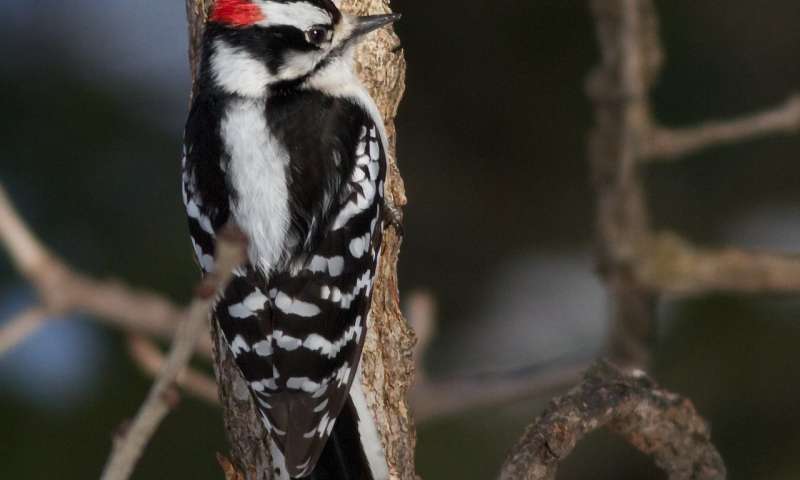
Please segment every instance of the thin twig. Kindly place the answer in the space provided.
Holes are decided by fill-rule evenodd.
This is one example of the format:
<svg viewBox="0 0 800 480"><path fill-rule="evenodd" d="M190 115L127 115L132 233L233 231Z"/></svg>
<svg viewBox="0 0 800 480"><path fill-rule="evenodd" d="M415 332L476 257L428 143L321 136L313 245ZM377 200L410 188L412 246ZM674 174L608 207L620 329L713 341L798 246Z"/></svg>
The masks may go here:
<svg viewBox="0 0 800 480"><path fill-rule="evenodd" d="M149 375L157 377L162 370L165 362L165 357L155 343L149 338L138 335L130 335L128 342L129 352L134 361ZM219 406L219 400L216 382L211 376L188 367L179 374L176 382L181 389L212 405Z"/></svg>
<svg viewBox="0 0 800 480"><path fill-rule="evenodd" d="M559 466L582 438L598 428L607 427L627 440L632 446L653 457L657 466L665 472L670 480L721 480L725 478L725 467L721 457L711 442L709 428L698 414L689 400L659 388L640 371L626 373L607 363L600 361L588 371L581 384L564 397L554 399L537 420L529 426L525 433L509 454L500 474L500 480L554 480Z"/></svg>
<svg viewBox="0 0 800 480"><path fill-rule="evenodd" d="M0 357L7 353L15 347L37 332L44 324L49 313L46 309L37 306L24 311L4 324L0 332Z"/></svg>
<svg viewBox="0 0 800 480"><path fill-rule="evenodd" d="M471 410L505 404L524 399L547 396L566 389L580 379L581 374L590 365L590 361L577 360L566 364L536 368L528 368L505 372L487 373L443 380L428 380L416 383L411 392L409 400L416 420L421 423L438 417L456 415Z"/></svg>
<svg viewBox="0 0 800 480"><path fill-rule="evenodd" d="M675 160L688 155L696 153L703 149L724 144L745 141L773 134L785 134L796 133L800 128L800 95L792 95L780 105L764 111L729 120L711 121L694 127L679 129L656 127L649 134L648 140L643 146L641 161L651 162Z"/></svg>
<svg viewBox="0 0 800 480"><path fill-rule="evenodd" d="M580 378L580 374L589 366L590 361L576 361L536 367L515 369L511 371L489 372L467 375L446 379L431 379L426 370L423 361L437 329L437 305L435 297L429 292L423 291L411 292L406 301L406 316L417 337L417 344L414 351L415 369L415 382L410 393L409 402L417 422L424 422L437 417L459 414L469 410L511 402L521 399L547 395L573 384Z"/></svg>
<svg viewBox="0 0 800 480"><path fill-rule="evenodd" d="M185 369L192 355L196 342L208 329L209 313L217 292L227 284L232 275L232 270L244 260L245 250L242 235L226 232L218 237L216 248L215 274L207 275L198 289L198 294L187 309L175 335L166 363L131 425L115 442L111 455L102 475L102 480L123 480L128 479L147 444L162 420L170 410L169 393L181 372Z"/></svg>
<svg viewBox="0 0 800 480"><path fill-rule="evenodd" d="M8 251L16 267L26 276L35 276L38 270L44 267L51 255L26 226L15 210L2 184L0 182L0 240Z"/></svg>

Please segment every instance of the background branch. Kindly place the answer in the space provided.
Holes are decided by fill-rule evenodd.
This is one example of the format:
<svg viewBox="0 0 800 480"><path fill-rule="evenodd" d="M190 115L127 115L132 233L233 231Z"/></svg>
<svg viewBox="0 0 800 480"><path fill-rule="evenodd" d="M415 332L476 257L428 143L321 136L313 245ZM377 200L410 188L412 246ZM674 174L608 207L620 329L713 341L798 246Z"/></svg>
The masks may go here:
<svg viewBox="0 0 800 480"><path fill-rule="evenodd" d="M704 249L696 247L675 234L664 233L649 237L643 244L640 260L636 263L636 273L643 283L663 294L688 295L719 291L746 293L800 293L800 256L749 251L733 248Z"/></svg>
<svg viewBox="0 0 800 480"><path fill-rule="evenodd" d="M155 377L163 370L166 359L156 344L151 340L145 337L137 335L129 335L128 346L131 357L148 375ZM183 390L192 395L213 405L219 406L219 398L216 383L212 377L187 366L177 377L176 384Z"/></svg>
<svg viewBox="0 0 800 480"><path fill-rule="evenodd" d="M543 365L536 368L468 375L442 380L428 380L414 384L410 397L410 401L416 422L424 422L436 417L460 414L470 410L494 406L499 406L523 399L548 396L568 388L576 383L589 365L590 361L577 360L555 365Z"/></svg>
<svg viewBox="0 0 800 480"><path fill-rule="evenodd" d="M662 294L700 294L715 291L758 293L800 292L800 259L792 256L753 252L733 248L705 249L695 247L675 233L655 234L651 231L638 167L641 163L678 158L711 146L745 140L769 134L800 131L800 98L796 94L776 108L730 120L708 122L695 127L673 129L661 127L653 117L649 93L661 69L663 54L659 38L658 17L652 0L592 0L592 5L602 62L589 78L586 89L594 104L596 124L590 136L589 157L593 167L595 189L597 197L598 269L608 286L612 304L611 332L609 338L609 356L619 364L647 368L655 322L655 301Z"/></svg>
<svg viewBox="0 0 800 480"><path fill-rule="evenodd" d="M170 401L171 392L180 374L185 370L192 355L196 341L208 330L208 318L217 292L226 286L232 275L232 270L243 262L245 257L245 243L242 235L232 231L232 227L227 227L227 231L218 236L215 250L216 254L214 273L206 275L197 291L197 295L186 311L176 333L166 361L157 379L131 425L116 441L110 457L101 478L105 480L123 480L129 478L145 447L174 402Z"/></svg>
<svg viewBox="0 0 800 480"><path fill-rule="evenodd" d="M649 229L648 213L638 169L638 156L650 113L646 96L662 61L654 8L650 0L592 0L591 5L602 62L592 73L587 84L587 91L593 103L595 114L595 126L590 134L588 155L593 171L593 183L597 199L596 225L598 270L608 286L611 303L609 354L614 361L622 365L646 366L649 362L649 349L655 318L655 294L632 273L631 269L637 247Z"/></svg>
<svg viewBox="0 0 800 480"><path fill-rule="evenodd" d="M70 305L57 312L50 307L33 307L6 321L0 331L0 357L47 324L49 316L62 317L66 311L80 311L92 314L92 318L128 333L131 358L148 374L155 377L163 369L165 358L150 337L172 339L182 315L182 309L156 292L138 292L121 283L90 280L77 289L71 289L66 285L77 277L90 278L73 269L50 252L31 231L2 192L0 184L0 236L13 238L9 247L16 265L35 265L28 270L36 273L26 275L38 284L46 284L63 291L57 294L63 305ZM507 371L462 375L429 381L422 360L436 331L436 301L431 293L417 291L410 294L406 303L410 325L420 338L412 352L417 378L409 393L408 401L417 421L426 421L439 416L456 415L467 410L549 394L574 384L590 362L581 359ZM177 384L188 393L210 403L220 404L215 381L207 375L187 368L178 376ZM212 353L208 338L204 333L197 351L209 359ZM227 386L231 393L237 388L246 394L246 387L234 376ZM249 396L243 393L239 399L249 407ZM45 277L56 278L56 283L40 280ZM111 289L116 293L110 297L105 296ZM51 268L58 269L59 274L50 273ZM233 393L228 398L237 398Z"/></svg>
<svg viewBox="0 0 800 480"><path fill-rule="evenodd" d="M571 453L578 441L596 429L606 427L625 438L630 444L654 459L657 466L667 473L669 480L708 480L725 478L725 467L719 454L711 442L709 429L703 419L698 415L690 401L659 388L641 372L626 374L610 364L600 361L589 370L581 384L564 397L554 399L541 415L528 429L509 455L500 474L500 480L554 480L560 463Z"/></svg>
<svg viewBox="0 0 800 480"><path fill-rule="evenodd" d="M793 134L800 130L800 96L793 95L780 105L771 109L733 119L709 122L693 127L676 129L656 127L650 131L648 140L643 146L642 161L664 161L677 159L698 152L703 149L728 143L739 142L777 133Z"/></svg>
<svg viewBox="0 0 800 480"><path fill-rule="evenodd" d="M428 291L414 291L409 294L405 302L405 309L408 320L418 339L414 354L415 370L416 376L409 400L416 422L424 422L436 417L459 414L469 410L512 402L521 399L547 395L571 386L579 380L582 372L590 365L590 361L578 360L551 365L545 365L500 372L490 372L452 377L445 379L433 379L428 375L423 361L437 328L437 305L435 297Z"/></svg>
<svg viewBox="0 0 800 480"><path fill-rule="evenodd" d="M37 306L28 309L6 322L0 330L0 357L34 334L43 326L49 313L46 309Z"/></svg>
<svg viewBox="0 0 800 480"><path fill-rule="evenodd" d="M90 315L96 320L126 331L169 339L173 338L182 309L162 296L155 293L138 290L113 280L101 281L77 271L55 255L38 239L20 217L0 183L0 239L17 269L37 291L43 309L53 314L62 314L70 312L82 312ZM198 352L210 358L210 342L206 336L198 344ZM23 341L26 335L16 335L15 342ZM34 327L33 322L28 321L29 334ZM0 351L9 350L11 344Z"/></svg>

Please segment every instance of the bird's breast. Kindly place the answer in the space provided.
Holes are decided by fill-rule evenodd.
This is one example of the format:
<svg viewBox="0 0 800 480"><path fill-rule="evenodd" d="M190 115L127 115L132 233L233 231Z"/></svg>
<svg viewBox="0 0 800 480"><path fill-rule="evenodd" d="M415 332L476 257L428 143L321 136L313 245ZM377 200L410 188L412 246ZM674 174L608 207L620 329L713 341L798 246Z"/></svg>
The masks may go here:
<svg viewBox="0 0 800 480"><path fill-rule="evenodd" d="M290 219L287 173L290 157L286 150L268 129L263 102L249 99L233 100L225 109L220 128L225 150L229 158L227 175L233 192L231 208L235 220L248 236L250 242L249 255L252 265L260 267L266 275L285 258Z"/></svg>

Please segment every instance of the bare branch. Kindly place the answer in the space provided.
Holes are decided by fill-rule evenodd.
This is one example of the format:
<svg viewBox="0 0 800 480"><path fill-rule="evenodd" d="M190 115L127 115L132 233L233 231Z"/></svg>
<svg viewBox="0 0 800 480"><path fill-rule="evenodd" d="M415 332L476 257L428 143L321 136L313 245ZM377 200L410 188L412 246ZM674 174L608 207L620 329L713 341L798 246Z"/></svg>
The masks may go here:
<svg viewBox="0 0 800 480"><path fill-rule="evenodd" d="M500 480L554 480L560 463L569 455L580 440L595 429L606 427L620 435L640 451L653 457L657 466L667 473L670 480L720 480L726 478L725 466L719 454L711 442L709 428L698 414L689 400L659 388L641 372L626 374L602 360L589 370L581 384L564 397L554 399L543 413L526 431L522 438L509 454L500 474Z"/></svg>
<svg viewBox="0 0 800 480"><path fill-rule="evenodd" d="M597 262L599 271L608 285L612 309L609 355L618 363L643 367L649 363L649 350L655 314L655 295L630 274L630 263L636 247L649 228L649 217L638 169L638 158L640 146L648 127L650 112L647 95L661 63L661 51L658 38L658 24L652 0L592 0L591 4L602 61L589 78L586 89L592 100L595 114L595 125L590 136L588 155L593 171L593 183L597 198L596 227L598 234Z"/></svg>
<svg viewBox="0 0 800 480"><path fill-rule="evenodd" d="M49 313L46 309L39 307L32 307L7 322L0 330L0 357L24 341L39 330L44 324Z"/></svg>
<svg viewBox="0 0 800 480"><path fill-rule="evenodd" d="M123 480L129 477L149 440L162 420L170 410L170 402L166 399L181 372L185 370L192 355L196 342L208 328L210 310L217 292L226 285L232 276L232 270L244 261L245 251L242 234L232 233L233 227L227 227L227 231L218 236L214 274L207 275L198 289L196 297L187 309L175 335L166 363L131 425L125 433L116 441L111 455L101 478L105 480Z"/></svg>
<svg viewBox="0 0 800 480"><path fill-rule="evenodd" d="M753 252L733 248L715 249L702 249L694 246L675 234L664 233L651 237L643 243L640 258L636 265L637 275L643 283L664 293L680 295L698 294L713 291L722 291L746 293L800 293L800 256Z"/></svg>
<svg viewBox="0 0 800 480"><path fill-rule="evenodd" d="M33 233L15 210L1 183L0 185L0 241L8 252L12 261L22 275L36 288L44 308L52 313L85 312L100 321L129 332L156 336L165 339L171 339L175 332L182 309L164 297L153 292L136 290L119 282L96 280L72 268L52 253ZM209 337L198 343L198 352L209 358L211 350Z"/></svg>
<svg viewBox="0 0 800 480"><path fill-rule="evenodd" d="M697 152L703 149L723 144L744 141L772 134L795 133L800 129L800 95L793 95L780 105L765 111L729 120L715 121L684 129L673 129L662 127L655 127L649 133L649 140L644 143L641 160L650 162L674 160Z"/></svg>
<svg viewBox="0 0 800 480"><path fill-rule="evenodd" d="M138 365L149 375L157 377L163 369L165 361L164 355L153 341L140 335L130 335L128 345L131 356ZM188 367L178 375L176 382L182 389L198 398L216 406L220 404L215 380L210 376Z"/></svg>
<svg viewBox="0 0 800 480"><path fill-rule="evenodd" d="M423 291L411 292L406 301L406 311L408 320L416 335L418 340L414 353L415 369L415 381L410 394L409 401L417 422L424 422L436 417L459 414L472 409L512 402L516 400L549 394L574 384L589 365L589 361L577 361L566 364L517 369L513 371L489 372L461 376L442 380L430 378L423 364L423 360L437 329L436 300L431 293Z"/></svg>

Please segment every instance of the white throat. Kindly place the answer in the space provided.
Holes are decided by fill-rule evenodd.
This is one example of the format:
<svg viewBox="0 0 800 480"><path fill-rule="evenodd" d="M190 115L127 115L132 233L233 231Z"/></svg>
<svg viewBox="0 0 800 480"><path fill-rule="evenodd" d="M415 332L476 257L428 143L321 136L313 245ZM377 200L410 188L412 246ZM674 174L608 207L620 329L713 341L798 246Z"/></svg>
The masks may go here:
<svg viewBox="0 0 800 480"><path fill-rule="evenodd" d="M263 62L255 58L242 48L233 47L221 38L213 43L213 52L210 57L211 73L213 80L220 88L229 93L245 97L263 97L266 93L267 85L274 79Z"/></svg>

